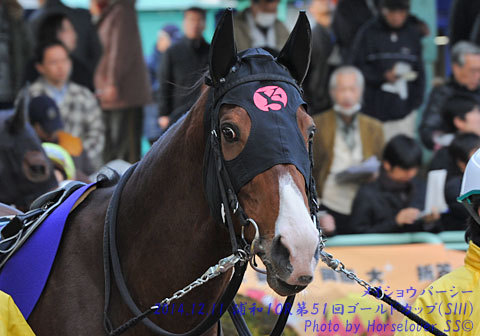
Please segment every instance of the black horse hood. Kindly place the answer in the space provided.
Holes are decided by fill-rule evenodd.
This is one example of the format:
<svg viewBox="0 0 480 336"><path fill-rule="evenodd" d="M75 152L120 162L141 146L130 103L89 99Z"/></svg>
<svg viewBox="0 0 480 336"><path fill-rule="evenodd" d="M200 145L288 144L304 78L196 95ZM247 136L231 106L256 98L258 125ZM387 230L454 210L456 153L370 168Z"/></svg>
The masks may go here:
<svg viewBox="0 0 480 336"><path fill-rule="evenodd" d="M306 144L297 124L296 112L300 105L305 104L300 87L307 72L310 60L311 46L311 29L305 12L300 12L296 23L286 43L276 58L261 48L250 49L237 53L233 29L233 18L231 10L226 10L217 25L210 49L209 62L209 75L205 82L212 87L208 101L208 106L204 121L206 146L204 156L203 174L205 195L213 217L219 222L224 222L224 206L235 210L235 204L224 204L227 200L221 195L222 190L227 192L231 203L236 202L232 194L237 194L239 190L256 176L278 164L292 164L303 174L308 191L313 184L311 178L311 165ZM249 137L243 151L233 160L225 161L221 152L219 116L220 109L223 104L231 104L239 106L246 110L251 120L251 128Z"/></svg>
<svg viewBox="0 0 480 336"><path fill-rule="evenodd" d="M250 49L239 54L239 61L225 79L225 86L230 89L219 98L216 94L225 90L221 85L216 91L215 113L218 117L219 108L224 104L231 104L239 106L246 110L251 120L251 128L249 137L244 149L236 158L225 163L235 191L238 192L242 187L259 174L278 164L293 164L303 175L308 186L310 179L310 163L306 146L301 132L298 127L296 113L299 106L305 104L299 88L291 78L289 72L282 65L277 63L270 54L262 49ZM256 76L265 78L268 80L255 80Z"/></svg>

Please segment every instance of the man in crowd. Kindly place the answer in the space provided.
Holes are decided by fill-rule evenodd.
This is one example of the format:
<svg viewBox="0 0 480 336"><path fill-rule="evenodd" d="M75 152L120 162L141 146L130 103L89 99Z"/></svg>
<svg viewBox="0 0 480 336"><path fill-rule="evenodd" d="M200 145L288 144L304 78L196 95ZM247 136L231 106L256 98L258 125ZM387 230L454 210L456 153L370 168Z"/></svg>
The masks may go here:
<svg viewBox="0 0 480 336"><path fill-rule="evenodd" d="M359 190L353 203L352 213L350 222L349 233L388 233L433 230L432 223L439 218L439 214L433 214L427 217L421 218L421 211L424 206L425 190L424 186L416 177L422 162L422 150L420 146L415 140L404 135L397 135L388 142L383 152L382 167L378 179L362 186Z"/></svg>
<svg viewBox="0 0 480 336"><path fill-rule="evenodd" d="M459 42L452 48L452 67L453 75L448 82L442 85L435 87L430 94L426 107L423 113L422 121L419 130L420 136L423 143L428 149L437 149L444 146L447 146L453 137L443 115L445 105L449 98L455 95L461 95L465 97L470 97L480 102L480 48L469 42Z"/></svg>
<svg viewBox="0 0 480 336"><path fill-rule="evenodd" d="M35 37L41 25L44 25L51 15L56 14L64 14L72 24L77 37L73 52L73 56L86 67L89 74L93 74L102 53L102 49L97 32L92 22L92 18L90 12L85 9L67 7L61 0L38 0L39 5L39 9L33 13L29 18L30 29ZM35 43L41 43L42 41L36 40Z"/></svg>
<svg viewBox="0 0 480 336"><path fill-rule="evenodd" d="M449 26L449 33L450 45L454 45L460 41L470 41L477 44L480 42L480 1L464 0L452 0L450 9Z"/></svg>
<svg viewBox="0 0 480 336"><path fill-rule="evenodd" d="M367 116L362 113L361 99L364 86L364 78L359 70L351 66L343 66L334 71L330 79L329 89L334 105L333 109L315 116L314 120L317 127L317 134L314 140L314 176L323 210L333 217L333 222L321 217L321 223L326 233L330 234L335 231L340 234L346 232L350 218L352 203L362 180L348 181L341 183L337 180L337 174L353 166L359 165L363 161L373 156L380 158L383 147L383 132L381 123L374 119Z"/></svg>
<svg viewBox="0 0 480 336"><path fill-rule="evenodd" d="M480 199L479 195L480 185L480 150L477 150L468 163L463 177L462 186L459 199L467 209L470 215L465 236L466 241L469 245L465 259L465 265L443 276L428 286L429 290L417 298L411 309L424 320L438 329L450 335L463 336L480 334L480 312L478 308L480 301L479 293L480 263ZM468 313L460 314L442 314L440 309L430 312L429 307L435 307L441 304L447 309L452 307L469 307ZM408 331L396 332L396 336L406 335L410 336L431 335L431 333L423 328L419 328L414 331Z"/></svg>
<svg viewBox="0 0 480 336"><path fill-rule="evenodd" d="M203 9L196 7L191 7L184 12L184 18L183 22L184 36L179 42L173 45L164 53L159 75L160 94L159 109L160 114L159 123L161 128L165 129L177 120L190 109L200 95L202 87L198 86L192 91L188 91L202 76L208 64L209 44L204 40L203 33L205 29L206 13Z"/></svg>
<svg viewBox="0 0 480 336"><path fill-rule="evenodd" d="M378 119L384 123L384 133L387 140L400 133L414 137L415 131L415 111L422 103L425 83L421 41L422 36L418 24L409 19L409 0L382 0L380 4L380 15L363 26L357 35L353 49L353 63L360 68L366 79L365 100L365 112L369 115Z"/></svg>
<svg viewBox="0 0 480 336"><path fill-rule="evenodd" d="M105 139L104 161L108 162L117 159L121 159L133 163L139 160L141 155L141 142L143 111L143 107L151 102L151 90L148 78L148 72L144 60L134 0L97 0L92 2L92 6L99 12L97 27L99 37L103 47L103 52L94 76L94 82L103 112L104 121L106 128Z"/></svg>
<svg viewBox="0 0 480 336"><path fill-rule="evenodd" d="M31 55L31 51L29 33L23 20L23 8L16 0L0 1L0 111L13 109L15 99L21 87L26 65Z"/></svg>
<svg viewBox="0 0 480 336"><path fill-rule="evenodd" d="M312 30L312 50L310 66L303 85L305 98L308 104L310 115L320 113L331 107L331 102L328 90L328 82L330 75L334 68L339 63L340 59L336 61L332 54L334 47L334 38L330 28L332 5L330 0L312 0L310 5L309 10L314 19L314 26Z"/></svg>
<svg viewBox="0 0 480 336"><path fill-rule="evenodd" d="M444 104L443 111L442 113L447 132L453 137L458 134L471 133L480 136L480 104L473 96L456 94L457 95L451 96ZM449 146L445 146L436 151L429 166L429 170L446 169L450 173L459 173L457 165L450 154Z"/></svg>
<svg viewBox="0 0 480 336"><path fill-rule="evenodd" d="M340 50L340 54L343 60L346 62L351 54L352 48L356 33L358 32L362 25L378 14L378 6L379 0L339 0L337 6L333 15L332 28L336 38L336 42Z"/></svg>
<svg viewBox="0 0 480 336"><path fill-rule="evenodd" d="M52 98L58 106L64 125L65 132L81 139L87 155L94 168L99 168L102 163L101 157L105 140L105 128L103 122L100 108L94 95L86 88L69 81L69 77L71 69L71 61L66 47L60 41L52 41L37 47L36 56L36 67L41 76L29 88L31 97L46 95Z"/></svg>
<svg viewBox="0 0 480 336"><path fill-rule="evenodd" d="M240 51L250 48L263 48L271 52L276 53L280 51L287 40L289 35L288 31L284 24L277 19L277 11L280 0L251 0L251 6L234 17L234 31L237 48Z"/></svg>
<svg viewBox="0 0 480 336"><path fill-rule="evenodd" d="M448 172L445 184L444 191L445 200L448 206L448 212L441 215L442 230L465 230L468 217L468 213L465 208L461 204L457 202L457 198L460 192L461 188L462 177L465 171L468 162L471 157L480 147L480 136L473 133L461 133L456 136L448 147L449 154L452 160L456 165L457 171L452 172Z"/></svg>

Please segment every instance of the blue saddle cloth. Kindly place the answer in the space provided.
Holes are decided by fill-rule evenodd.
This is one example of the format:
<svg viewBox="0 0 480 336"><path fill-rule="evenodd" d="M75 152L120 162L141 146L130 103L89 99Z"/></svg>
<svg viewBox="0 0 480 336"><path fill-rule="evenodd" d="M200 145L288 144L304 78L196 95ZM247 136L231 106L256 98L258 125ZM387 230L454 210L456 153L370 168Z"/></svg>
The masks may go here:
<svg viewBox="0 0 480 336"><path fill-rule="evenodd" d="M35 231L19 250L6 262L0 273L0 289L8 294L12 297L26 320L33 310L44 288L49 276L61 239L67 218L72 208L78 200L93 184L82 186L77 190L55 209Z"/></svg>

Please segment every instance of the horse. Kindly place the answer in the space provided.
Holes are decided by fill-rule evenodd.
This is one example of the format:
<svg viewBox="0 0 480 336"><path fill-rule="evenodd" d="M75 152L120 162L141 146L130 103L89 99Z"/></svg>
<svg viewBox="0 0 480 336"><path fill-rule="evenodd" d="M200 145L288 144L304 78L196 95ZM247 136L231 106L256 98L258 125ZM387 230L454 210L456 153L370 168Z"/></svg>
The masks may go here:
<svg viewBox="0 0 480 336"><path fill-rule="evenodd" d="M312 280L319 256L320 232L309 212L311 169L308 147L313 135L315 126L304 105L299 88L308 68L310 53L310 27L305 15L301 14L287 42L277 58L259 48L237 53L233 33L232 13L227 11L218 24L211 46L207 83L211 86L203 91L192 109L161 137L131 173L120 193L116 224L116 239L123 276L133 299L140 308L147 308L195 280L211 266L231 253L230 231L223 225L224 218L238 211L239 207L258 228L251 224L243 230L239 218L233 218L234 234L253 244L252 249L265 264L269 287L282 296L294 295L307 287ZM48 282L28 321L36 335L104 335L104 305L103 224L115 186L99 186L70 214ZM151 321L172 333L184 333L201 323L221 296L233 274L231 269L193 290L168 306L169 312L150 315ZM108 312L112 323L117 326L131 318L132 314L122 300L117 286L113 286ZM229 196L238 196L239 203L234 208L214 196L220 189L217 178L222 174L231 176L231 185L226 189ZM125 331L125 335L155 335L142 323ZM221 160L212 159L213 148L208 145L218 140ZM216 323L202 335L217 335L219 328ZM248 98L248 109L246 100L234 98L245 91ZM283 158L269 162L262 157L276 158L275 154ZM221 161L224 169L215 171L216 163ZM259 122L262 117L269 122Z"/></svg>
<svg viewBox="0 0 480 336"><path fill-rule="evenodd" d="M0 113L0 202L11 205L23 210L27 209L32 201L39 196L57 187L57 183L53 171L52 165L42 148L41 143L32 126L29 124L27 111L28 105L28 95L26 90L16 103L13 113L7 112Z"/></svg>

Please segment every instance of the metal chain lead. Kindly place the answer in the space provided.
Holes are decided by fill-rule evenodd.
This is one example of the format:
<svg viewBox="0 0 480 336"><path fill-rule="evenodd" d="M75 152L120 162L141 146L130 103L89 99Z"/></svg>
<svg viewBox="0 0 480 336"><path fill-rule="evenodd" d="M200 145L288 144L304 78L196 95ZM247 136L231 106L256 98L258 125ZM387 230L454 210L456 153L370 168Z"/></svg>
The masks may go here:
<svg viewBox="0 0 480 336"><path fill-rule="evenodd" d="M245 262L249 260L247 253L241 249L237 250L237 254L233 254L220 260L219 263L214 266L212 266L200 277L182 289L181 289L176 292L170 297L163 300L157 305L152 306L150 309L154 310L161 307L165 307L169 305L171 301L176 300L182 297L198 286L202 285L212 279L227 271L233 267L237 262Z"/></svg>
<svg viewBox="0 0 480 336"><path fill-rule="evenodd" d="M326 239L320 236L320 243L319 245L321 260L328 266L333 270L338 273L344 274L348 279L353 280L363 287L369 292L372 287L369 283L364 280L359 278L354 272L348 271L343 263L339 260L333 257L333 255L325 251L324 251Z"/></svg>

